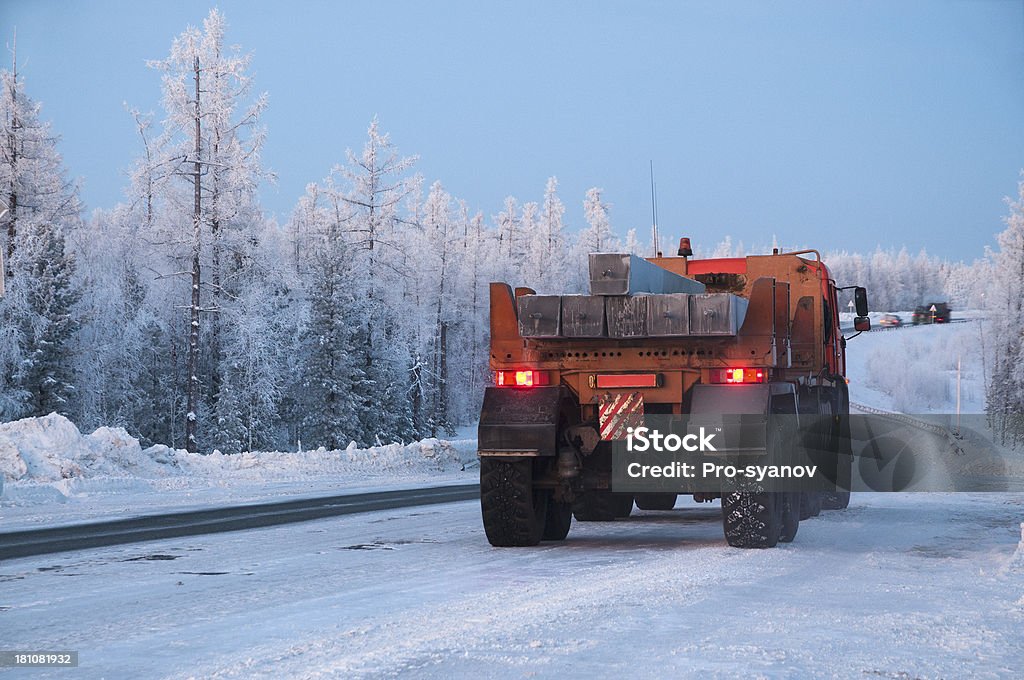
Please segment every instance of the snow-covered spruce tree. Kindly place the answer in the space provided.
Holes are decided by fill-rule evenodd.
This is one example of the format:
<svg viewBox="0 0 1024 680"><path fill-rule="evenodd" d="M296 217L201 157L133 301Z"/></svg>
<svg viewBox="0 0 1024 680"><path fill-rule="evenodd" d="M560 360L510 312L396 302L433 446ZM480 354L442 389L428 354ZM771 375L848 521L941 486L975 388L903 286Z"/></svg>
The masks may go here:
<svg viewBox="0 0 1024 680"><path fill-rule="evenodd" d="M401 156L374 119L368 129L368 138L359 156L349 150L347 164L334 170L346 185L341 197L349 209L343 225L353 264L354 291L364 311L357 331L361 337L357 358L363 378L353 387L360 405L361 442L371 444L397 439L407 441L417 437L410 404L413 365L409 339L400 318L409 264L415 266L418 254L406 252L408 247L403 237L399 209L415 187L415 181L406 174L417 158Z"/></svg>
<svg viewBox="0 0 1024 680"><path fill-rule="evenodd" d="M565 237L563 219L565 208L557 194L557 178L551 176L547 181L543 202L537 220L536 227L527 228L524 220L524 231L528 239L527 273L529 273L528 284L539 292L556 293L566 290L569 282L567 241Z"/></svg>
<svg viewBox="0 0 1024 680"><path fill-rule="evenodd" d="M460 201L458 222L462 233L457 248L456 258L459 264L453 289L457 332L448 342L448 370L453 388L448 391L453 416L458 423L470 422L478 418L484 387L490 381L488 336L489 282L498 279L493 274L500 258L495 257L495 234L485 228L483 215L479 212L471 217L465 201Z"/></svg>
<svg viewBox="0 0 1024 680"><path fill-rule="evenodd" d="M73 239L79 265L78 271L82 284L82 295L77 305L82 327L77 335L75 372L78 389L76 423L84 430L106 425L123 427L133 432L140 432L139 421L149 418L149 339L147 329L151 320L144 302L147 292L141 273L133 210L127 205L120 205L111 211L97 211Z"/></svg>
<svg viewBox="0 0 1024 680"><path fill-rule="evenodd" d="M190 223L190 228L166 242L177 246L166 249L163 256L176 264L169 273L185 271L188 280L183 292L187 308L187 341L184 353L184 446L191 451L200 450L200 418L207 415L213 418L213 427L202 429L208 444L233 448L237 440L237 400L218 406L219 397L232 393L236 386L221 390L227 371L243 369L224 361L224 354L251 351L247 338L234 326L226 323L231 308L249 294L241 287L257 279L240 271L251 261L262 230L262 217L254 194L259 181L267 175L259 163L264 136L257 123L267 103L265 94L251 99L251 79L246 73L251 58L226 45L224 15L213 9L204 22L202 31L192 26L174 40L169 58L149 64L163 72L164 129L168 139L166 161L176 160L175 173L182 181L175 186L167 185L163 206L176 217L166 221L169 226ZM272 341L261 345L269 353L274 351Z"/></svg>
<svg viewBox="0 0 1024 680"><path fill-rule="evenodd" d="M0 72L0 196L0 211L7 210L0 222L6 270L6 295L0 302L0 420L47 414L52 411L73 415L76 408L73 378L73 341L79 326L74 307L80 295L75 272L75 260L67 245L68 236L81 225L80 206L76 188L65 180L63 166L48 124L40 121L39 106L28 97L17 71L16 56L13 70Z"/></svg>
<svg viewBox="0 0 1024 680"><path fill-rule="evenodd" d="M283 257L284 244L276 224L267 224L263 232L255 236L245 253L233 252L232 279L227 289L231 291L219 308L223 329L221 339L221 374L214 408L215 422L211 427L212 445L226 453L267 449L284 442L279 437L279 409L289 378L288 356L293 345L291 331L294 314L293 281Z"/></svg>
<svg viewBox="0 0 1024 680"><path fill-rule="evenodd" d="M610 224L608 213L610 206L602 200L602 189L594 187L587 191L584 201L584 215L588 226L580 232L576 240L571 261L574 272L574 288L581 293L589 293L589 254L597 252L615 252L622 247L616 238Z"/></svg>
<svg viewBox="0 0 1024 680"><path fill-rule="evenodd" d="M1011 212L1005 219L1006 229L997 236L998 250L990 256L993 262L993 278L989 305L992 345L986 405L993 427L1003 443L1015 446L1024 440L1024 180L1018 184L1017 200L1006 199Z"/></svg>
<svg viewBox="0 0 1024 680"><path fill-rule="evenodd" d="M109 405L119 400L132 414L124 426L146 443L180 443L180 419L176 416L184 411L183 346L177 343L185 334L185 319L178 309L183 292L176 291L177 268L167 255L181 238L180 231L169 222L177 217L166 203L181 196L173 193L178 158L174 158L169 130L153 131L153 115L130 109L143 150L131 170L125 203L93 221L105 236L103 240L93 240L79 249L88 257L87 270L99 279L110 277L89 287L92 295L82 301L88 325L82 341L109 335L108 314L123 314L124 342L108 342L86 367L85 375L102 382L92 390L123 382L131 383L131 389L122 393L123 397L105 397ZM105 287L111 297L104 298Z"/></svg>
<svg viewBox="0 0 1024 680"><path fill-rule="evenodd" d="M329 177L323 187L311 183L293 213L289 226L290 250L296 259L291 265L299 274L304 316L299 322L298 381L293 383L286 401L294 428L290 434L308 448L323 446L329 449L342 448L352 441L361 439L359 412L361 405L355 397L356 385L363 383L361 363L357 356L356 347L362 322L353 271L354 264L343 228L351 211Z"/></svg>
<svg viewBox="0 0 1024 680"><path fill-rule="evenodd" d="M628 230L623 248L625 252L639 256L641 247L635 228Z"/></svg>
<svg viewBox="0 0 1024 680"><path fill-rule="evenodd" d="M520 259L510 264L514 273L512 280L520 282L525 285L542 293L552 293L546 287L546 277L543 270L547 259L545 251L547 240L544 235L538 218L539 206L537 202L529 201L522 205L522 213L519 221L520 231L524 240L525 251Z"/></svg>
<svg viewBox="0 0 1024 680"><path fill-rule="evenodd" d="M497 255L506 258L506 264L520 263L525 251L523 233L521 229L521 219L519 215L519 208L517 200L511 196L507 196L504 202L504 209L494 218L497 226L498 236L498 250Z"/></svg>
<svg viewBox="0 0 1024 680"><path fill-rule="evenodd" d="M420 210L417 251L419 255L415 272L417 280L417 316L420 320L415 330L417 366L414 375L413 417L418 429L434 437L440 432L452 432L451 392L450 345L454 342L461 328L461 313L456 301L457 292L453 284L458 280L461 263L457 258L458 217L453 210L452 199L439 182L435 182Z"/></svg>

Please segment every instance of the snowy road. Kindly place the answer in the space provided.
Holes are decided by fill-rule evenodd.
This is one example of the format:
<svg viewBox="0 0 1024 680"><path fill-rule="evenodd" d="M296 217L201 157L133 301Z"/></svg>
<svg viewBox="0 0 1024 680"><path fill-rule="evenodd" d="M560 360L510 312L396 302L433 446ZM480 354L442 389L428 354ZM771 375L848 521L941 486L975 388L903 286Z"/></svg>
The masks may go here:
<svg viewBox="0 0 1024 680"><path fill-rule="evenodd" d="M847 512L829 513L803 523L795 543L774 550L742 552L723 545L718 507L681 501L677 511L641 514L613 524L575 524L567 542L528 549L493 549L483 539L477 504L470 502L378 512L238 533L178 539L0 563L0 625L5 649L78 650L78 670L8 671L9 677L356 677L363 676L562 677L566 676L685 677L777 676L788 677L1017 677L1024 664L1024 549L1018 548L1024 496L1017 494L861 494Z"/></svg>
<svg viewBox="0 0 1024 680"><path fill-rule="evenodd" d="M133 518L0 533L0 560L153 540L250 529L392 508L427 506L432 504L479 498L479 486L467 484L330 496L254 504L244 504L204 510L138 516Z"/></svg>

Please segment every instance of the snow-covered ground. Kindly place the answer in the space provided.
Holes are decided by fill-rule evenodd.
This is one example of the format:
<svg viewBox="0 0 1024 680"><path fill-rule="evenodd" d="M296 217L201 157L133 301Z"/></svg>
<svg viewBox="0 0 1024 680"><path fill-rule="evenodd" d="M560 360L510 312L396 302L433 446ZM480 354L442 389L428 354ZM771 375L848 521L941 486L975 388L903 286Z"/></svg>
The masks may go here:
<svg viewBox="0 0 1024 680"><path fill-rule="evenodd" d="M79 651L80 669L33 671L30 677L123 678L596 677L663 678L787 677L792 678L1016 678L1024 666L1024 546L1021 537L1024 496L1003 494L918 494L857 494L850 509L802 522L795 542L772 550L735 550L724 546L719 507L682 502L671 512L639 512L624 522L574 524L567 542L528 549L491 549L482 535L476 502L377 512L259 530L178 539L0 562L0 624L5 648Z"/></svg>
<svg viewBox="0 0 1024 680"><path fill-rule="evenodd" d="M280 499L475 481L475 438L457 438L450 441L430 439L404 446L398 444L362 449L351 446L346 450L197 455L159 445L142 450L137 440L121 429L102 428L84 436L71 422L58 414L0 425L0 472L4 479L0 501L0 525L5 531L85 521Z"/></svg>
<svg viewBox="0 0 1024 680"><path fill-rule="evenodd" d="M528 549L494 549L485 542L475 502L376 512L264 529L151 542L0 562L0 628L5 649L72 650L81 653L78 671L34 669L31 677L438 677L825 677L858 678L1019 677L1024 664L1024 494L855 494L850 509L802 522L795 542L767 551L740 551L724 546L719 507L681 500L672 512L639 512L625 522L574 523L567 542ZM199 456L157 448L143 450L123 432L104 429L83 437L69 422L53 417L0 426L0 467L7 478L0 514L5 529L240 501L475 480L472 439L348 451ZM895 411L917 397L912 412L940 412L955 409L955 358L962 357L964 411L982 406L979 323L860 335L848 344L852 400Z"/></svg>
<svg viewBox="0 0 1024 680"><path fill-rule="evenodd" d="M964 323L945 325L923 325L898 331L863 333L847 342L847 372L850 382L851 400L877 408L913 414L956 412L957 366L960 361L961 413L984 413L983 353L984 323Z"/></svg>

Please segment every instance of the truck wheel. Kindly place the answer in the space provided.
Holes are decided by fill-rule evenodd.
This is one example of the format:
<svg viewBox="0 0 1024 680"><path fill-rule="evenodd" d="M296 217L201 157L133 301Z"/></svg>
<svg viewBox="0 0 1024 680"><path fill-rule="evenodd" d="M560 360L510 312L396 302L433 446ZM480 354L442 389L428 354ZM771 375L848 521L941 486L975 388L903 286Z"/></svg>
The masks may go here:
<svg viewBox="0 0 1024 680"><path fill-rule="evenodd" d="M821 508L828 510L837 510L846 509L850 503L850 491L826 491L821 493Z"/></svg>
<svg viewBox="0 0 1024 680"><path fill-rule="evenodd" d="M542 535L542 540L553 540L557 541L564 540L569 532L573 513L571 504L557 502L549 498L544 528Z"/></svg>
<svg viewBox="0 0 1024 680"><path fill-rule="evenodd" d="M821 510L821 496L820 492L814 491L800 492L800 517L801 521L818 516Z"/></svg>
<svg viewBox="0 0 1024 680"><path fill-rule="evenodd" d="M547 494L533 488L533 459L509 460L497 460L484 457L480 461L481 495L481 509L486 536L492 546L531 546L539 543L545 526L548 502Z"/></svg>
<svg viewBox="0 0 1024 680"><path fill-rule="evenodd" d="M599 489L586 489L577 495L576 500L573 506L573 514L577 521L612 521L617 518L615 500L611 492Z"/></svg>
<svg viewBox="0 0 1024 680"><path fill-rule="evenodd" d="M765 492L747 492L725 492L722 496L722 510L724 531L728 544L733 547L744 548L770 548L776 546L782 527L782 509L781 494Z"/></svg>
<svg viewBox="0 0 1024 680"><path fill-rule="evenodd" d="M798 532L801 512L801 492L786 492L777 495L777 499L781 498L783 507L781 528L780 532L779 541L786 543L792 542Z"/></svg>
<svg viewBox="0 0 1024 680"><path fill-rule="evenodd" d="M677 499L677 494L673 493L645 493L636 495L635 500L637 507L642 510L662 511L673 510Z"/></svg>
<svg viewBox="0 0 1024 680"><path fill-rule="evenodd" d="M631 494L619 494L613 493L613 502L615 505L615 518L627 518L631 515L634 503L634 496Z"/></svg>

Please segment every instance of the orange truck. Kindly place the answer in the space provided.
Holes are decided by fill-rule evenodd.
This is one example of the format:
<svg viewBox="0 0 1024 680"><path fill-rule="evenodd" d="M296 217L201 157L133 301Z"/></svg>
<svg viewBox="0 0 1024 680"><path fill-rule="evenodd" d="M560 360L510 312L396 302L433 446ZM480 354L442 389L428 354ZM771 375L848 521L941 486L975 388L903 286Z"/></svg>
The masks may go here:
<svg viewBox="0 0 1024 680"><path fill-rule="evenodd" d="M478 435L483 526L492 546L526 546L566 539L573 521L610 521L629 516L635 503L642 510L669 510L677 502L677 492L628 492L613 487L613 446L647 418L664 416L682 418L723 414L788 414L801 430L797 436L779 437L765 429L765 449L813 439L836 485L828 490L784 491L729 487L692 493L696 501L721 501L725 538L735 548L764 548L794 539L799 522L825 509L844 509L849 501L849 418L845 339L839 325L838 287L816 250L737 258L693 259L689 239L681 239L678 256L643 258L622 253L590 254L590 295L537 295L532 289L490 284L490 365L496 382L485 390ZM866 291L853 286L857 310L856 331L869 330Z"/></svg>

